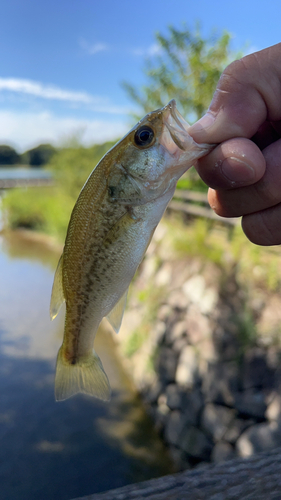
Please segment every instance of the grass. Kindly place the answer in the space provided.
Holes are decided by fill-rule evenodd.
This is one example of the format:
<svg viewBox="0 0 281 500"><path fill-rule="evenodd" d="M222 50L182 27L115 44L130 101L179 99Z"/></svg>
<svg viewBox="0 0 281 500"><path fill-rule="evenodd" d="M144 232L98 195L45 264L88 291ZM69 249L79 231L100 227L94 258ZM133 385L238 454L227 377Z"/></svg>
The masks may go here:
<svg viewBox="0 0 281 500"><path fill-rule="evenodd" d="M213 221L200 218L186 224L180 215L174 216L167 219L169 244L173 247L176 256L180 257L189 256L202 258L205 262L210 261L223 268L227 271L230 267L236 265L237 271L237 278L240 284L244 286L247 282L255 284L271 292L279 290L281 286L281 250L280 246L272 247L263 247L252 244L245 236L240 226L235 227L230 229Z"/></svg>

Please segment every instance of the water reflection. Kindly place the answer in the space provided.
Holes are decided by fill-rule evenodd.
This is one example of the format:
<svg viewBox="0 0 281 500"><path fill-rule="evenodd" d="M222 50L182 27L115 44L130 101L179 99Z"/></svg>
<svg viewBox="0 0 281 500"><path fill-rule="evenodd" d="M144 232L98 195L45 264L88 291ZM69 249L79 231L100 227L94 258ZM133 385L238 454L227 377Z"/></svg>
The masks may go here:
<svg viewBox="0 0 281 500"><path fill-rule="evenodd" d="M161 443L158 439L116 356L111 336L105 332L100 332L97 340L96 349L102 359L113 389L113 397L110 405L85 396L78 396L61 403L54 403L54 375L56 354L62 339L63 314L56 322L51 323L48 316L49 300L54 270L58 255L40 242L32 243L23 236L13 234L0 240L0 258L1 282L0 293L0 498L7 500L26 498L31 499L69 499L105 490L170 472L171 465Z"/></svg>

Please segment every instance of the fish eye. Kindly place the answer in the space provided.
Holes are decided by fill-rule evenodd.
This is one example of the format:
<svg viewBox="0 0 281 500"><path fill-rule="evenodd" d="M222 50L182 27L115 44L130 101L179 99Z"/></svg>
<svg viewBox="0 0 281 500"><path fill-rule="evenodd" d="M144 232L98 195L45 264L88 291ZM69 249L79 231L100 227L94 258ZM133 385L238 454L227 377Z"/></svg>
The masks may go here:
<svg viewBox="0 0 281 500"><path fill-rule="evenodd" d="M144 125L139 128L135 133L134 140L136 145L142 147L146 147L151 145L154 139L154 132L152 128L148 126Z"/></svg>

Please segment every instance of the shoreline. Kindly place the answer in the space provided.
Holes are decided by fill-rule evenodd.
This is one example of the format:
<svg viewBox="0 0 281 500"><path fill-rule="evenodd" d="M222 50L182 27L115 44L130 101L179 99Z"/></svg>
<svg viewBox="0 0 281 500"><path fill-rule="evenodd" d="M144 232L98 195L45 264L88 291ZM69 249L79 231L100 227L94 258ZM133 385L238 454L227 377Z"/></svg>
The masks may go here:
<svg viewBox="0 0 281 500"><path fill-rule="evenodd" d="M0 231L0 236L5 236L3 237L11 238L15 235L20 238L27 241L33 242L38 245L42 245L46 246L53 251L58 253L62 253L64 247L63 243L60 243L56 237L45 233L22 228L11 229L9 228L5 228Z"/></svg>

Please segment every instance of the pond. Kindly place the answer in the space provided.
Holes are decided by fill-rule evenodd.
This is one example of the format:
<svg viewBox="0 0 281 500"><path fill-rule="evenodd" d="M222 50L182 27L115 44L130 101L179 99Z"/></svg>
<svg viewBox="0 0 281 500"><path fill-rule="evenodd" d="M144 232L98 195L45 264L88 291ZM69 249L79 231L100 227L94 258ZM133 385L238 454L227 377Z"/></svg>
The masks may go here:
<svg viewBox="0 0 281 500"><path fill-rule="evenodd" d="M52 323L49 318L49 302L54 272L59 254L50 246L40 240L32 239L19 232L0 236L0 264L1 276L0 301L0 498L4 500L24 499L35 500L67 500L107 490L172 472L171 464L162 443L156 433L117 355L112 337L108 332L100 331L96 340L95 347L101 358L112 385L113 395L110 403L105 403L94 398L78 395L64 402L56 403L54 399L54 379L56 355L62 340L63 330L63 313Z"/></svg>

